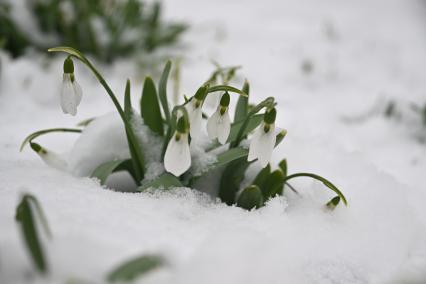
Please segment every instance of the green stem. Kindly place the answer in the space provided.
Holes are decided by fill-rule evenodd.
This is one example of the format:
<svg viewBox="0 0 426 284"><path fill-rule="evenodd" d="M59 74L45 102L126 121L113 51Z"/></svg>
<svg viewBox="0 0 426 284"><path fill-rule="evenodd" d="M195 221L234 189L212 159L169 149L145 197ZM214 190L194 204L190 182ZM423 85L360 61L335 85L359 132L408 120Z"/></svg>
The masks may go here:
<svg viewBox="0 0 426 284"><path fill-rule="evenodd" d="M284 183L288 182L288 180L298 177L302 177L302 176L306 177L310 177L317 180L321 181L322 183L333 191L342 199L343 203L347 206L347 201L344 195L343 194L336 186L326 179L318 175L310 173L298 173L287 176L284 180Z"/></svg>

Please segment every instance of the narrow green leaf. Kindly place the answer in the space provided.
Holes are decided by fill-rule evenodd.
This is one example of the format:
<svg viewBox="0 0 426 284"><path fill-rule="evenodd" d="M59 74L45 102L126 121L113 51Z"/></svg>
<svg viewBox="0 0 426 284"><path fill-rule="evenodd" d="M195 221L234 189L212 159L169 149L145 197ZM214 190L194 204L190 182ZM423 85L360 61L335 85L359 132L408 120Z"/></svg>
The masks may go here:
<svg viewBox="0 0 426 284"><path fill-rule="evenodd" d="M251 185L243 190L240 195L237 201L237 206L243 208L247 210L249 210L263 206L263 198L262 193L259 187L255 185Z"/></svg>
<svg viewBox="0 0 426 284"><path fill-rule="evenodd" d="M236 193L239 191L241 182L242 182L246 170L250 164L250 162L247 162L247 158L245 155L244 157L234 160L227 165L222 173L220 181L218 196L222 201L229 205L235 204L236 200Z"/></svg>
<svg viewBox="0 0 426 284"><path fill-rule="evenodd" d="M141 276L153 270L165 265L166 263L165 259L159 255L144 255L128 261L127 261L120 265L109 273L107 277L108 282L112 283L113 282L127 282L132 281Z"/></svg>
<svg viewBox="0 0 426 284"><path fill-rule="evenodd" d="M108 177L109 176L113 173L119 171L124 170L128 171L131 176L134 177L134 172L132 167L132 163L131 159L118 159L120 160L115 160L104 163L98 166L93 172L90 177L99 179L102 186L103 185L104 185Z"/></svg>
<svg viewBox="0 0 426 284"><path fill-rule="evenodd" d="M93 118L89 118L79 122L77 125L79 127L86 127L97 118L95 117L91 117Z"/></svg>
<svg viewBox="0 0 426 284"><path fill-rule="evenodd" d="M37 234L36 223L31 207L30 200L36 200L33 196L27 194L22 197L21 201L17 207L15 219L20 225L21 231L23 235L24 240L28 250L32 258L33 263L38 271L43 274L48 272L48 267L41 244L39 238ZM40 206L37 203L36 206Z"/></svg>
<svg viewBox="0 0 426 284"><path fill-rule="evenodd" d="M245 81L243 86L242 90L246 95L247 93L247 97L243 96L240 96L238 99L235 111L234 120L235 121L243 121L247 115L248 113L248 104L249 98L248 100L249 92L249 85L248 81Z"/></svg>
<svg viewBox="0 0 426 284"><path fill-rule="evenodd" d="M284 177L283 173L280 169L276 169L278 170L273 171L265 180L261 188L262 193L265 200L266 200L277 195L281 195L283 190L284 182Z"/></svg>
<svg viewBox="0 0 426 284"><path fill-rule="evenodd" d="M130 121L132 113L131 95L130 92L130 80L127 80L126 83L124 98L124 113L126 117L127 120Z"/></svg>
<svg viewBox="0 0 426 284"><path fill-rule="evenodd" d="M25 146L34 139L45 134L55 132L64 132L81 133L82 131L81 129L67 128L54 128L50 129L47 129L38 131L31 134L26 137L22 143L20 147L20 151L22 151Z"/></svg>
<svg viewBox="0 0 426 284"><path fill-rule="evenodd" d="M255 129L260 125L263 119L263 114L256 114L250 118L243 132L243 138ZM244 120L240 120L233 123L231 126L230 134L228 138L227 143L231 143L235 141L237 139L238 133L240 129L244 123Z"/></svg>
<svg viewBox="0 0 426 284"><path fill-rule="evenodd" d="M145 124L154 132L162 136L164 135L163 120L161 114L160 106L158 100L158 98L154 82L150 77L146 77L145 80L142 93L140 105L141 113L143 119Z"/></svg>
<svg viewBox="0 0 426 284"><path fill-rule="evenodd" d="M282 171L285 177L286 175L287 177L288 170L287 163L286 159L283 159L279 164L279 166Z"/></svg>
<svg viewBox="0 0 426 284"><path fill-rule="evenodd" d="M271 173L271 167L269 163L268 165L261 170L259 172L255 178L252 184L257 186L260 188L262 188L265 182L270 175Z"/></svg>
<svg viewBox="0 0 426 284"><path fill-rule="evenodd" d="M168 78L171 68L172 63L169 59L166 64L160 79L159 84L158 91L159 89L159 96L160 100L166 120L169 124L170 120L170 114L168 102L167 93L167 84Z"/></svg>
<svg viewBox="0 0 426 284"><path fill-rule="evenodd" d="M286 182L291 179L298 177L310 177L317 180L321 181L324 185L336 193L341 199L346 206L347 206L347 201L344 195L343 194L336 186L326 179L318 175L310 173L297 173L287 176L284 180L284 182Z"/></svg>
<svg viewBox="0 0 426 284"><path fill-rule="evenodd" d="M209 88L207 92L208 93L210 93L220 91L226 91L239 94L239 95L247 97L248 95L241 90L238 89L234 87L225 85L217 85Z"/></svg>
<svg viewBox="0 0 426 284"><path fill-rule="evenodd" d="M148 189L149 188L159 188L168 189L172 187L183 187L183 186L179 179L175 176L169 173L165 173L161 175L156 179L152 181L148 182L137 188L137 191L144 191Z"/></svg>

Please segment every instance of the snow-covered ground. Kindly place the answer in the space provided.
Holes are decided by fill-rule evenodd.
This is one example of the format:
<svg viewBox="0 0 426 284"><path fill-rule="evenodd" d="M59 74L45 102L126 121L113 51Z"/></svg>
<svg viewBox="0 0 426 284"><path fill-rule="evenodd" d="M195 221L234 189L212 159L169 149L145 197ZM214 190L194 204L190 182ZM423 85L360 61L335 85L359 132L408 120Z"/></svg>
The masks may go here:
<svg viewBox="0 0 426 284"><path fill-rule="evenodd" d="M402 120L386 119L380 112L357 120L377 107L379 101L395 99L403 106L426 103L426 2L418 0L389 0L357 1L324 0L318 1L169 0L165 2L167 17L187 21L193 28L184 36L188 47L182 67L182 92L191 95L212 71L211 58L225 65L244 65L241 74L250 80L252 102L274 95L278 101L278 124L289 131L283 143L274 153L273 164L287 156L290 172L303 171L315 172L332 180L347 196L350 207L339 206L334 212L324 212L323 205L332 195L317 182L302 179L295 184L303 197L288 194L273 199L262 209L252 212L221 204L194 190L182 189L167 193L119 193L104 189L94 180L74 176L48 167L28 148L19 154L19 145L26 135L36 130L60 126L73 126L81 120L113 111L113 106L93 77L80 65L75 73L84 90L83 101L76 118L63 115L58 104L58 91L61 80L62 57L49 62L31 55L14 61L3 55L0 82L0 283L62 283L71 279L81 279L100 284L109 270L126 259L148 252L164 254L169 260L168 266L139 280L144 283L426 283L426 188L424 184L426 169L426 145L418 141L426 131L407 109ZM32 267L18 232L13 215L21 192L32 192L41 202L53 233L53 240L45 244L52 273L47 279L30 278ZM126 77L132 78L134 97L141 93L141 79L128 62L120 62L102 70L115 91L122 95ZM37 139L42 145L59 152L69 153L77 137L72 134L55 134ZM309 75L302 71L303 63L313 66Z"/></svg>

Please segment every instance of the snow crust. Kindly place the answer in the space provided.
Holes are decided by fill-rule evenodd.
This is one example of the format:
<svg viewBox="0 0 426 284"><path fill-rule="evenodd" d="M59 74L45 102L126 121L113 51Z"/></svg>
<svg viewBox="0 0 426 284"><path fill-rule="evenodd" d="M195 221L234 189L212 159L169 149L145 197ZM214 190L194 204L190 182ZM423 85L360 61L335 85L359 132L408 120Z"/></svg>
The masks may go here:
<svg viewBox="0 0 426 284"><path fill-rule="evenodd" d="M334 195L321 184L304 178L291 183L300 191L301 197L287 191L283 197L274 198L262 209L250 212L222 204L208 195L188 188L178 188L167 192L121 193L102 188L97 181L85 177L99 164L109 160L129 157L122 123L116 114L108 114L114 107L98 83L83 67L76 64L76 76L84 93L77 117L64 116L59 105L62 57L49 62L32 54L14 61L1 53L0 103L0 283L64 283L72 278L103 284L106 273L124 260L145 253L162 253L170 260L170 265L140 279L136 283L381 283L426 283L426 217L424 175L426 168L426 145L417 138L425 131L405 106L426 103L425 3L419 0L325 1L208 1L189 0L184 3L180 1L165 1L166 17L188 21L192 27L185 39L191 47L182 65L182 92L191 95L210 74L212 58L224 65L243 65L243 74L251 83L251 101L259 101L271 95L278 98L277 126L288 130L287 137L272 155L274 165L286 156L290 173L303 171L319 173L333 181L348 197L349 207L338 206L334 212L324 211L324 204ZM49 278L38 278L34 273L14 221L15 208L21 192L30 192L39 199L47 216L54 238L45 244L51 270ZM100 117L87 127L83 135L55 134L39 138L37 142L68 157L73 175L47 167L28 147L19 154L19 144L27 134L39 129L62 126L73 127L82 119ZM131 77L133 102L137 102L141 89L141 75L136 75L129 62L121 61L108 68L99 66L122 102L125 79ZM401 106L402 119L386 119L378 110L361 121L349 122L347 118L355 118L370 111L381 100L396 100ZM204 192L217 181L212 174L201 188ZM152 178L163 170L159 164L149 171ZM252 178L260 165L254 164L246 174ZM140 140L144 139L143 125L139 120ZM240 76L235 83L241 85L244 78ZM158 154L154 152L151 157L154 162ZM312 65L307 73L306 61ZM200 151L194 143L193 153ZM236 97L232 97L231 105L235 105Z"/></svg>

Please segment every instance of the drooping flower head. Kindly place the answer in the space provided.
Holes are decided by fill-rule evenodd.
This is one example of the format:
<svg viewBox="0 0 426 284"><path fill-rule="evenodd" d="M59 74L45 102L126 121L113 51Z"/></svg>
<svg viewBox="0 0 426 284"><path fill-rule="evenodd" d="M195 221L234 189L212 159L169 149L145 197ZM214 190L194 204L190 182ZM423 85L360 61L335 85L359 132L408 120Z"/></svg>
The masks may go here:
<svg viewBox="0 0 426 284"><path fill-rule="evenodd" d="M220 103L215 113L208 119L207 128L208 134L210 139L215 139L216 137L221 144L225 144L229 136L231 124L228 109L229 111L230 96L228 92L225 92L221 98Z"/></svg>
<svg viewBox="0 0 426 284"><path fill-rule="evenodd" d="M208 87L207 85L206 85L199 88L194 96L188 104L187 105L186 104L188 113L190 125L190 134L193 139L201 135L202 129L202 108Z"/></svg>
<svg viewBox="0 0 426 284"><path fill-rule="evenodd" d="M55 168L62 171L66 171L68 166L66 161L63 159L57 154L44 148L38 144L33 142L30 142L30 146L48 166Z"/></svg>
<svg viewBox="0 0 426 284"><path fill-rule="evenodd" d="M276 141L275 130L275 126L276 112L275 107L266 111L263 122L256 130L253 136L250 144L248 157L248 161L258 159L262 167L266 167L270 161L273 149L274 149Z"/></svg>
<svg viewBox="0 0 426 284"><path fill-rule="evenodd" d="M164 158L164 164L166 171L171 173L175 175L175 176L179 176L188 170L191 165L191 158L188 140L188 124L185 117L183 116L178 119L176 130L173 136L170 140L167 147Z"/></svg>
<svg viewBox="0 0 426 284"><path fill-rule="evenodd" d="M80 86L75 79L74 70L74 66L71 57L67 57L64 62L63 69L64 70L62 87L61 92L61 105L63 112L75 116L77 112L77 108L81 101L82 97L82 90Z"/></svg>

